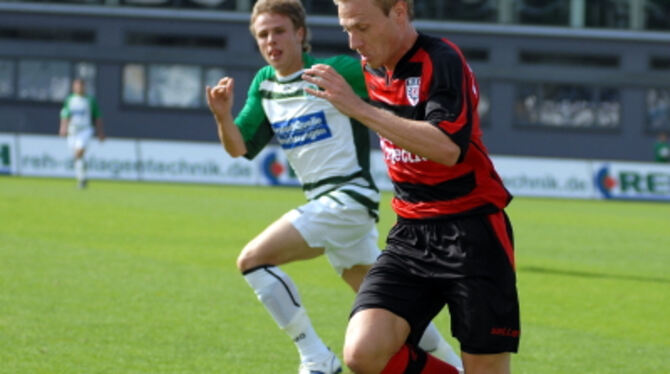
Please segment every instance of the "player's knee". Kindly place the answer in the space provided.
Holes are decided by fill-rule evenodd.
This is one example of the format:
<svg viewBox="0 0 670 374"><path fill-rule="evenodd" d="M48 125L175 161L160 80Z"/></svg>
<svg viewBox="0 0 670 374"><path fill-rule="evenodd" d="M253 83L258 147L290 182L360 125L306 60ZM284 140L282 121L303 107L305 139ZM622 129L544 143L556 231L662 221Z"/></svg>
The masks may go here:
<svg viewBox="0 0 670 374"><path fill-rule="evenodd" d="M359 374L378 373L383 369L384 363L378 362L379 356L368 346L360 344L345 344L343 355L345 363L353 373Z"/></svg>
<svg viewBox="0 0 670 374"><path fill-rule="evenodd" d="M239 254L239 255L236 262L237 267L240 272L244 272L252 268L253 268L252 263L252 259L248 252L244 250Z"/></svg>
<svg viewBox="0 0 670 374"><path fill-rule="evenodd" d="M248 243L241 252L238 257L236 263L238 270L243 272L268 263L262 261L263 259L259 257L258 253L259 251L254 248Z"/></svg>

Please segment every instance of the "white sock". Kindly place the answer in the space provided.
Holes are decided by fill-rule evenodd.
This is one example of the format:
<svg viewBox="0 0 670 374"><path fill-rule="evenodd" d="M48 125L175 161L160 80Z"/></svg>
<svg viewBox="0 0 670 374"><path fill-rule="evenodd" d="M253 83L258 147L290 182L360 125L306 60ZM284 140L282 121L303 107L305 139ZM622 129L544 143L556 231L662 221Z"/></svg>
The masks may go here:
<svg viewBox="0 0 670 374"><path fill-rule="evenodd" d="M81 159L75 159L74 166L75 166L75 170L76 178L78 181L82 181L86 179L86 167L84 159L80 158Z"/></svg>
<svg viewBox="0 0 670 374"><path fill-rule="evenodd" d="M258 298L264 305L280 328L286 332L295 343L301 357L301 361L318 361L329 355L329 351L315 331L305 310L301 305L301 301L294 283L285 273L275 266L262 266L244 274L244 278L254 290Z"/></svg>
<svg viewBox="0 0 670 374"><path fill-rule="evenodd" d="M428 326L419 342L419 348L431 354L441 360L448 363L463 372L463 366L461 358L456 353L450 345L441 335L432 321Z"/></svg>

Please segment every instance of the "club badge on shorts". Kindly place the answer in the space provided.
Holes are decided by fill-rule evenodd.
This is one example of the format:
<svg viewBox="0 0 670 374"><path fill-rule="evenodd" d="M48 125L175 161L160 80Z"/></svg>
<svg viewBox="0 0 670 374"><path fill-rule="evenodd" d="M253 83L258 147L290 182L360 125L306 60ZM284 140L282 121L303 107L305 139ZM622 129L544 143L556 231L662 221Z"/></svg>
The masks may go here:
<svg viewBox="0 0 670 374"><path fill-rule="evenodd" d="M410 77L405 80L406 96L410 104L414 107L419 101L419 94L420 90L421 78L419 77Z"/></svg>

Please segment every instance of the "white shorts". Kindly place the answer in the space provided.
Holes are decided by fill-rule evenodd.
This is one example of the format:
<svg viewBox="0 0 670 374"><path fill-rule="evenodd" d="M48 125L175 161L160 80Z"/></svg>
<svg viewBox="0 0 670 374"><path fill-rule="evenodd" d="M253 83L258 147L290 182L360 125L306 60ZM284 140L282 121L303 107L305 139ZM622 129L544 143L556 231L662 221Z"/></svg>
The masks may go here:
<svg viewBox="0 0 670 374"><path fill-rule="evenodd" d="M343 270L356 265L369 265L375 262L381 252L377 244L378 236L375 219L370 216L367 209L344 193L335 190L329 194L336 197L339 203L326 196L311 201L285 214L286 217L300 233L310 247L325 247L325 254L336 272L341 275Z"/></svg>
<svg viewBox="0 0 670 374"><path fill-rule="evenodd" d="M80 149L86 149L90 141L93 136L93 132L94 132L92 127L90 127L74 132L69 132L67 139L69 148L73 151L76 151Z"/></svg>

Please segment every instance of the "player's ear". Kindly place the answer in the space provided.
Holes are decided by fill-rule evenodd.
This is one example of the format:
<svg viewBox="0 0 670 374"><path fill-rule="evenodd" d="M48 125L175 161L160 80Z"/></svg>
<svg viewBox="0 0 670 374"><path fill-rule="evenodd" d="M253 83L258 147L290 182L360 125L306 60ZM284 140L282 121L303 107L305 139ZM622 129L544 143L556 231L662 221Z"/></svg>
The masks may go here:
<svg viewBox="0 0 670 374"><path fill-rule="evenodd" d="M394 20L398 21L409 17L408 9L408 5L405 1L401 0L397 0L391 9L390 13Z"/></svg>
<svg viewBox="0 0 670 374"><path fill-rule="evenodd" d="M299 29L298 27L297 34L298 36L301 41L301 45L305 45L306 31L304 27L300 27Z"/></svg>

